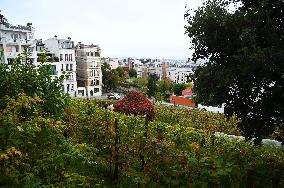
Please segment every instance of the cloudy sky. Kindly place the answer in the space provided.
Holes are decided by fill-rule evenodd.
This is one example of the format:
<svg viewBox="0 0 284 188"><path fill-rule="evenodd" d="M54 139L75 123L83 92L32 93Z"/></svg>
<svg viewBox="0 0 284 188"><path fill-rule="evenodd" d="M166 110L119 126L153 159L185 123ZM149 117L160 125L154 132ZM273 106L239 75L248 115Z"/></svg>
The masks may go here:
<svg viewBox="0 0 284 188"><path fill-rule="evenodd" d="M80 41L86 44L99 44L102 48L103 57L139 57L162 58L176 58L181 59L191 57L192 52L189 50L190 44L189 38L184 35L184 28L185 22L183 18L186 2L190 8L196 8L201 4L202 0L78 0L1 0L1 5L0 9L11 24L19 24L23 25L31 21L36 30L36 38L45 40L56 35L60 38L64 38L71 37L76 43Z"/></svg>

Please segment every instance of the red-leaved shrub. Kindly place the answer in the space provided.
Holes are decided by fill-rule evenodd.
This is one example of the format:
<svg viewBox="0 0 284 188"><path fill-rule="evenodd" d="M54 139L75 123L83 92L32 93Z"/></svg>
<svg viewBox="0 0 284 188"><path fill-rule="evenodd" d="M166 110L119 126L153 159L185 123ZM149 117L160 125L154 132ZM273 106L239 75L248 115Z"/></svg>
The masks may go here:
<svg viewBox="0 0 284 188"><path fill-rule="evenodd" d="M114 111L120 112L125 114L142 115L146 115L149 120L153 120L155 116L154 107L152 103L141 93L136 91L131 91L133 92L128 93L123 99L114 104Z"/></svg>

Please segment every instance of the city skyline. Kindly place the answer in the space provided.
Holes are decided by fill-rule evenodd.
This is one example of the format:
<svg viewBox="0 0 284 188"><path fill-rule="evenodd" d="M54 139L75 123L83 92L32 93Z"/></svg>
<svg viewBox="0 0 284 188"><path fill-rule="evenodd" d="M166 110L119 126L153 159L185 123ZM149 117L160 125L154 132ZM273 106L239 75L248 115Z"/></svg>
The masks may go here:
<svg viewBox="0 0 284 188"><path fill-rule="evenodd" d="M188 7L195 9L201 4L201 0L193 1L179 0L175 1L167 0L157 0L153 1L147 0L142 1L134 0L109 0L101 1L97 0L93 1L88 0L84 0L79 3L72 0L70 1L65 0L57 1L53 0L47 1L25 0L27 1L9 0L3 0L1 9L2 13L8 20L12 24L23 25L30 21L36 29L35 34L35 38L45 40L56 35L60 38L65 38L70 37L76 42L81 42L87 44L93 43L101 46L103 50L102 55L108 57L125 57L179 59L184 59L191 57L192 51L189 50L190 44L190 39L184 33L184 25L186 24L183 18L185 11L185 4L188 3Z"/></svg>

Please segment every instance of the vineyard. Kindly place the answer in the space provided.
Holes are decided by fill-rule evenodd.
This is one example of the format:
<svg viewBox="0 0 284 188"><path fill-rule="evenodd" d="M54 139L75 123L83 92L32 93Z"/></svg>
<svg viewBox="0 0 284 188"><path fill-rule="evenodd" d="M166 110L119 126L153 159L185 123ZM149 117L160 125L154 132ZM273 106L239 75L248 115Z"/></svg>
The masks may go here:
<svg viewBox="0 0 284 188"><path fill-rule="evenodd" d="M226 119L223 115L194 110L187 110L156 105L154 108L155 118L149 120L145 115L127 115L104 108L104 101L86 100L72 100L70 104L66 109L64 119L56 120L46 116L38 107L43 101L39 98L32 98L21 94L17 99L6 98L7 105L6 109L0 111L0 175L0 187L137 187L230 187L234 188L243 187L284 187L284 154L283 149L270 147L255 147L249 142L240 141L226 138L214 137L216 131L231 134L240 135L237 125L239 120L235 118Z"/></svg>

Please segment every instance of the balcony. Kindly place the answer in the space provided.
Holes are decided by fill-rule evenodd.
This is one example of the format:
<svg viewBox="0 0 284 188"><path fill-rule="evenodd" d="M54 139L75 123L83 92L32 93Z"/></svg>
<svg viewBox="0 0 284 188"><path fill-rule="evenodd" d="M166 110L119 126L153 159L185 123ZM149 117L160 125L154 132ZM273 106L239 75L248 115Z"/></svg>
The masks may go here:
<svg viewBox="0 0 284 188"><path fill-rule="evenodd" d="M34 44L34 41L30 40L22 39L6 39L4 38L0 41L4 41L3 42L8 44L9 45L24 45L29 46Z"/></svg>
<svg viewBox="0 0 284 188"><path fill-rule="evenodd" d="M32 31L32 27L31 26L27 26L19 25L18 26L12 25L8 23L4 24L0 24L0 29L3 30L7 30L12 31L10 30L15 31L24 31L22 30L27 31Z"/></svg>
<svg viewBox="0 0 284 188"><path fill-rule="evenodd" d="M22 53L16 52L5 52L6 58L16 58L17 56L21 54Z"/></svg>

